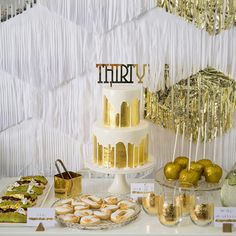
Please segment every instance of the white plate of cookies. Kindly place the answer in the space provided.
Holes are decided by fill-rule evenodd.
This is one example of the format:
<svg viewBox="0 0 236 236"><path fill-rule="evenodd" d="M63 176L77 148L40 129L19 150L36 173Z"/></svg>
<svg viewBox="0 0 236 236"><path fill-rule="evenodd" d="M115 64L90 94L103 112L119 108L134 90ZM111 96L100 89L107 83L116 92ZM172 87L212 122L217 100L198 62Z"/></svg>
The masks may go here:
<svg viewBox="0 0 236 236"><path fill-rule="evenodd" d="M108 196L104 197L93 195L81 195L76 198L72 198L62 199L55 202L52 207L56 208L55 209L56 215L56 220L63 225L72 228L95 230L110 229L123 226L135 220L138 216L141 210L139 204L132 200L128 198L120 198L116 196Z"/></svg>

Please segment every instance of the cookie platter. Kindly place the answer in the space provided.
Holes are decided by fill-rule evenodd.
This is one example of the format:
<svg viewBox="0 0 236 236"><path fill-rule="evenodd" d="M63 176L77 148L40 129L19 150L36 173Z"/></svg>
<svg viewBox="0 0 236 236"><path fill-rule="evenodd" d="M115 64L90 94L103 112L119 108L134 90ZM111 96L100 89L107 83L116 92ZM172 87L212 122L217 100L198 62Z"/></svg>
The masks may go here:
<svg viewBox="0 0 236 236"><path fill-rule="evenodd" d="M56 214L56 220L62 225L67 227L72 228L87 230L94 230L111 229L121 227L135 220L139 215L141 211L140 205L134 201L128 198L123 197L109 196L104 197L92 195L81 195L76 198L72 198L62 199L55 202L52 207L54 207Z"/></svg>

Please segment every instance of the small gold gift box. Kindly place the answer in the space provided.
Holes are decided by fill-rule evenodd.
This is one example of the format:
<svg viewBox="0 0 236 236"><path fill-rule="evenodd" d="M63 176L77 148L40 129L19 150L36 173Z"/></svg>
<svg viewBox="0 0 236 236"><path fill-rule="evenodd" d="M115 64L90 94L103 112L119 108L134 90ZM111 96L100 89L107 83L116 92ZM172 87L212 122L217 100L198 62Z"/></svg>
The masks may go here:
<svg viewBox="0 0 236 236"><path fill-rule="evenodd" d="M60 174L54 175L54 183L55 197L58 198L76 197L77 196L81 193L82 189L82 176L79 174L71 171L67 171L67 170L63 162L59 159L55 161L55 165L59 173ZM60 163L64 170L64 172L61 172L59 168L58 163Z"/></svg>

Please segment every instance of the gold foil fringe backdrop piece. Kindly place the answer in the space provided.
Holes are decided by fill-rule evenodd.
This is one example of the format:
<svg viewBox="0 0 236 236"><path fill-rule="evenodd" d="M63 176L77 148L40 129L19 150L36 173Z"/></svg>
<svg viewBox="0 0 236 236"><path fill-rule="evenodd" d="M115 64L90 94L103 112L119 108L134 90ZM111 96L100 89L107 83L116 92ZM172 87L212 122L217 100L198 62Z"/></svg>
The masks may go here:
<svg viewBox="0 0 236 236"><path fill-rule="evenodd" d="M187 22L192 23L197 27L201 29L205 29L210 35L214 35L219 33L224 30L236 25L236 0L157 0L157 6L165 9L169 13L177 15L184 18Z"/></svg>
<svg viewBox="0 0 236 236"><path fill-rule="evenodd" d="M150 91L147 87L144 90L144 97L145 101L144 106L144 117L149 120L168 129L176 130L178 124L182 134L185 128L185 136L190 137L191 132L193 135L193 141L197 140L199 127L201 132L200 137L203 142L205 130L206 128L206 140L212 140L218 135L225 133L232 128L234 119L234 113L236 105L236 82L221 72L214 69L214 68L209 67L189 77L180 81L171 87L164 86L166 87L155 92ZM168 82L168 65L165 66L165 82Z"/></svg>

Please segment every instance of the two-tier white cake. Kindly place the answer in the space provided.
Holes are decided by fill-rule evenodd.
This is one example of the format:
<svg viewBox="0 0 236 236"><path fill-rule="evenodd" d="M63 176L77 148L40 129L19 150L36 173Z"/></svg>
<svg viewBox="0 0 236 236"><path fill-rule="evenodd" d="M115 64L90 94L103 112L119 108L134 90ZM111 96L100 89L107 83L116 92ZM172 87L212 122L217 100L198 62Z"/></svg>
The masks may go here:
<svg viewBox="0 0 236 236"><path fill-rule="evenodd" d="M99 121L94 124L93 149L93 163L105 168L136 168L145 165L149 160L148 150L149 136L148 122L140 119L141 89L134 86L118 86L120 87L108 88L103 88L103 121Z"/></svg>

